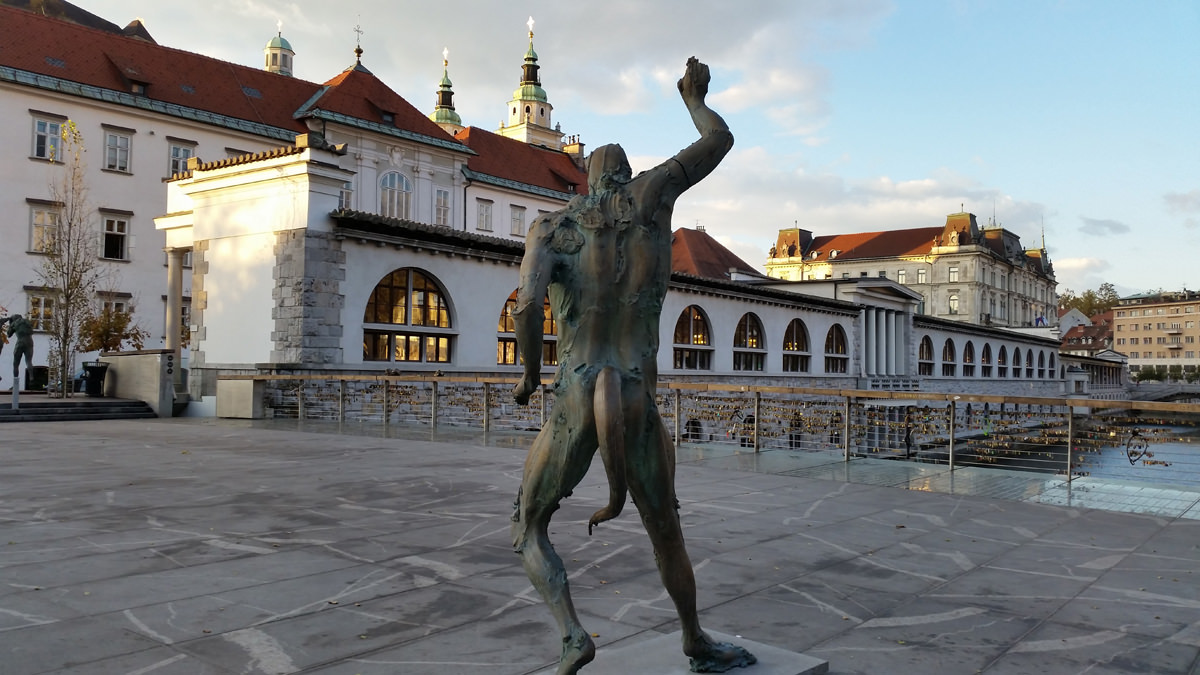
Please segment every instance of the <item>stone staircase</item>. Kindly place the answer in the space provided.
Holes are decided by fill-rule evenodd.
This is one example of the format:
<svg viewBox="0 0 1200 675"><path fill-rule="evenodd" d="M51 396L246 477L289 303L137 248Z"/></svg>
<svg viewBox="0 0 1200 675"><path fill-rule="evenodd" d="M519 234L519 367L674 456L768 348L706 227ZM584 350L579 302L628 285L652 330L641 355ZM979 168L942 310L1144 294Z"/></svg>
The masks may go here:
<svg viewBox="0 0 1200 675"><path fill-rule="evenodd" d="M0 404L0 423L11 422L40 422L63 421L101 420L146 419L158 417L149 405L142 401L106 398L90 398L78 396L67 399L47 399L41 396L29 402L24 394L18 410L13 410L9 402Z"/></svg>

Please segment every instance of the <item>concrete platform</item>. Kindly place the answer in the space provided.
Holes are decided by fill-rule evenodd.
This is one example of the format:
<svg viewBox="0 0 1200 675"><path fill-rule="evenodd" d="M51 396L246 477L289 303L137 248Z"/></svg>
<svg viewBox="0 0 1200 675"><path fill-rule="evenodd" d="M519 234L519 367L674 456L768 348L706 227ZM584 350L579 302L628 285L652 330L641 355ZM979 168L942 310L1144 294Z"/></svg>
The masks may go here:
<svg viewBox="0 0 1200 675"><path fill-rule="evenodd" d="M112 422L14 423L0 427L0 669L6 675L216 674L527 675L553 665L561 647L551 621L510 550L509 521L528 435L473 436L347 427L338 435L239 422L147 420ZM805 474L797 458L688 449L677 471L681 513L698 583L701 617L706 628L828 660L830 674L931 673L1089 673L1200 673L1200 521L1194 516L1118 512L971 494L972 485L1008 496L990 481L932 474L908 476L900 490L879 470L869 471L873 485ZM567 566L580 617L603 651L678 631L673 609L659 582L648 543L633 509L587 535L587 519L607 497L599 464L555 517L552 537Z"/></svg>
<svg viewBox="0 0 1200 675"><path fill-rule="evenodd" d="M687 675L691 673L688 658L681 653L682 630L626 645L617 645L598 652L595 660L582 670L589 675L629 675L634 673L664 675ZM718 641L735 644L747 649L758 661L750 666L732 668L728 672L734 675L823 675L828 672L828 662L772 646L713 631L709 636ZM554 675L555 669L551 667L540 671L537 675Z"/></svg>

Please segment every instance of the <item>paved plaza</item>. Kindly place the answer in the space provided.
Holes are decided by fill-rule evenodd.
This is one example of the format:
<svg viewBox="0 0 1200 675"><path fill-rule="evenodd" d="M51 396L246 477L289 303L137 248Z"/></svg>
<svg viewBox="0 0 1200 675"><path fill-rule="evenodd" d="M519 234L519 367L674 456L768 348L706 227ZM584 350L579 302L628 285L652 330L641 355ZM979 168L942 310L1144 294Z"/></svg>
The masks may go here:
<svg viewBox="0 0 1200 675"><path fill-rule="evenodd" d="M561 647L548 612L530 586L509 543L510 517L529 435L491 436L366 427L192 420L0 424L0 672L88 674L527 674L553 664ZM1070 486L1048 477L886 462L831 462L828 456L775 452L754 455L741 448L684 446L678 469L678 493L707 628L828 660L830 673L1040 674L1200 673L1200 493L1086 482ZM588 537L587 520L608 495L600 461L555 518L552 538L565 561L582 620L602 650L644 642L678 629L633 507Z"/></svg>

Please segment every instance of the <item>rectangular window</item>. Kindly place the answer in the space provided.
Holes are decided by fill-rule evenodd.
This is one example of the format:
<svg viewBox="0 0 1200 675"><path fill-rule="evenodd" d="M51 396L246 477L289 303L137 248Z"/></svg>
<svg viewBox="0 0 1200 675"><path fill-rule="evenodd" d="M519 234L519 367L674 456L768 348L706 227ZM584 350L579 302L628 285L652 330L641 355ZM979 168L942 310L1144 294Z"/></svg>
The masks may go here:
<svg viewBox="0 0 1200 675"><path fill-rule="evenodd" d="M53 323L54 313L54 299L50 297L42 295L29 295L28 319L33 329L37 331L47 331L51 329Z"/></svg>
<svg viewBox="0 0 1200 675"><path fill-rule="evenodd" d="M525 220L526 208L517 206L511 206L511 228L510 233L514 236L525 236Z"/></svg>
<svg viewBox="0 0 1200 675"><path fill-rule="evenodd" d="M881 278L887 278L887 274L886 271L882 270L878 272L878 277Z"/></svg>
<svg viewBox="0 0 1200 675"><path fill-rule="evenodd" d="M102 258L116 260L128 260L128 241L129 233L128 220L122 217L109 215L103 217L104 224Z"/></svg>
<svg viewBox="0 0 1200 675"><path fill-rule="evenodd" d="M950 266L948 269L948 282L955 283L959 281L959 268L956 266Z"/></svg>
<svg viewBox="0 0 1200 675"><path fill-rule="evenodd" d="M172 175L181 174L186 172L188 159L194 156L195 148L195 144L188 144L181 142L171 142L169 146L169 156L168 175Z"/></svg>
<svg viewBox="0 0 1200 675"><path fill-rule="evenodd" d="M450 222L450 213L451 209L450 200L450 191L445 189L437 188L435 196L435 201L434 224L445 226L449 226Z"/></svg>
<svg viewBox="0 0 1200 675"><path fill-rule="evenodd" d="M131 136L123 132L108 130L105 134L105 161L104 166L106 170L129 173L130 169Z"/></svg>
<svg viewBox="0 0 1200 675"><path fill-rule="evenodd" d="M352 209L353 199L353 183L349 181L345 181L339 191L339 199L338 208L341 210L347 210Z"/></svg>
<svg viewBox="0 0 1200 675"><path fill-rule="evenodd" d="M902 285L906 283L906 270L897 270L897 282Z"/></svg>
<svg viewBox="0 0 1200 675"><path fill-rule="evenodd" d="M917 270L917 284L923 284L927 283L927 270L923 268Z"/></svg>
<svg viewBox="0 0 1200 675"><path fill-rule="evenodd" d="M57 207L45 205L34 205L31 209L31 224L29 244L29 250L34 252L45 253L51 252L58 232L60 212Z"/></svg>
<svg viewBox="0 0 1200 675"><path fill-rule="evenodd" d="M493 228L492 225L492 207L493 203L489 200L478 199L477 202L477 230L482 231L491 232Z"/></svg>
<svg viewBox="0 0 1200 675"><path fill-rule="evenodd" d="M62 120L42 118L34 118L33 157L60 162L63 161L60 154L61 148Z"/></svg>

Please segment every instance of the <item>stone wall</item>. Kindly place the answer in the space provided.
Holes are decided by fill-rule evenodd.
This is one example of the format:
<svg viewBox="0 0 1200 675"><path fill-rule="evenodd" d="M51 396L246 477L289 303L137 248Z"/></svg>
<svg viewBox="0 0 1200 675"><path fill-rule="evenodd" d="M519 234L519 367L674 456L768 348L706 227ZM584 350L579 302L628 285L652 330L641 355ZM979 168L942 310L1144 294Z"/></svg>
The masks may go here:
<svg viewBox="0 0 1200 675"><path fill-rule="evenodd" d="M276 325L271 334L273 345L271 361L275 363L336 364L344 362L341 345L344 299L340 286L346 275L346 257L340 242L330 234L299 229L279 232L276 236L272 319Z"/></svg>

